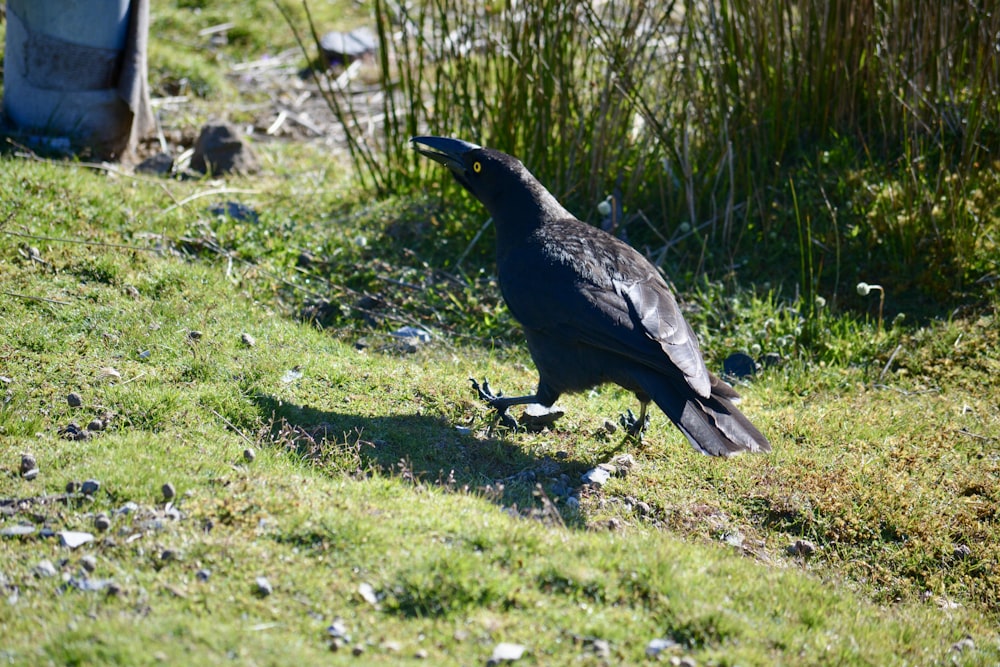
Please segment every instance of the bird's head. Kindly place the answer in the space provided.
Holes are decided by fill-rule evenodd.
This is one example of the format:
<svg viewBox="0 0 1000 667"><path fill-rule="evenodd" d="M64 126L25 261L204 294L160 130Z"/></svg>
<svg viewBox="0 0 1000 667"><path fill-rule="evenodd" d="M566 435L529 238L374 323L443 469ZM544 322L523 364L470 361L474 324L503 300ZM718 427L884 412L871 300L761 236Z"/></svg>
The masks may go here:
<svg viewBox="0 0 1000 667"><path fill-rule="evenodd" d="M561 216L565 211L519 160L505 153L453 138L430 136L416 136L410 140L417 152L449 168L456 180L483 204L495 218L507 207L521 206L526 198L532 200L544 211L558 212Z"/></svg>

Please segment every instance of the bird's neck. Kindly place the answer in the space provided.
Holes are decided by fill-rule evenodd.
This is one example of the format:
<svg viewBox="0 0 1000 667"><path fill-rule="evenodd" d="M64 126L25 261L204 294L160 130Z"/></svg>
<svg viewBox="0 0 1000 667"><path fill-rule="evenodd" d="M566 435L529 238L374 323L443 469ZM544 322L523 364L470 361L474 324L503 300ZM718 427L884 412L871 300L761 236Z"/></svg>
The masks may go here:
<svg viewBox="0 0 1000 667"><path fill-rule="evenodd" d="M552 194L536 182L532 186L512 195L501 196L495 199L488 208L493 218L497 236L497 257L502 258L513 248L523 243L537 230L550 222L573 217L571 213L560 204Z"/></svg>

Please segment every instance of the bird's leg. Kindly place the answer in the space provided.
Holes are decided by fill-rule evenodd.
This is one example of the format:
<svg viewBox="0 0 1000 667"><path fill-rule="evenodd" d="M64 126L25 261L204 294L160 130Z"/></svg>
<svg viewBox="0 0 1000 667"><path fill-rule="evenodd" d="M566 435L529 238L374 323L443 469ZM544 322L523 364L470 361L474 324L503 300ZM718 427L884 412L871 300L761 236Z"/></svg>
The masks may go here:
<svg viewBox="0 0 1000 667"><path fill-rule="evenodd" d="M516 430L518 426L516 419L508 413L509 406L535 403L539 401L538 394L514 397L504 397L502 392L493 393L486 379L481 386L474 378L470 378L473 388L481 399L497 412L501 424Z"/></svg>
<svg viewBox="0 0 1000 667"><path fill-rule="evenodd" d="M625 428L628 436L641 442L643 434L649 424L649 416L647 412L648 401L642 401L638 418L634 415L630 409L624 414L620 415L619 421L623 428Z"/></svg>

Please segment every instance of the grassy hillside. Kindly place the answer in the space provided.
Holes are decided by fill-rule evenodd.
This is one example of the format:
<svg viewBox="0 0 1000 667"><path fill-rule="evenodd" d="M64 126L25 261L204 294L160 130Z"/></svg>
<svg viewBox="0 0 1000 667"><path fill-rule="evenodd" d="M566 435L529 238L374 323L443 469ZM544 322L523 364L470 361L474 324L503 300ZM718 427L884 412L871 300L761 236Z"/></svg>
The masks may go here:
<svg viewBox="0 0 1000 667"><path fill-rule="evenodd" d="M719 460L698 456L658 411L644 446L628 444L605 426L635 400L613 386L560 400L567 414L551 431L515 434L495 427L467 381L482 376L509 393L529 388L536 378L515 324L500 302L490 260L491 230L469 247L486 216L442 182L378 198L358 186L344 151L313 141L256 138L264 169L259 176L211 181L135 176L114 168L48 161L10 146L0 160L0 612L2 657L13 664L400 664L485 664L502 641L526 647L517 664L634 664L648 660L653 640L665 640L659 659L709 664L992 665L1000 661L997 627L1000 593L1000 423L998 303L992 281L972 282L936 301L906 300L889 287L881 322L877 295L841 291L800 292L807 259L820 273L829 248L788 256L762 273L705 271L673 255L685 306L714 370L735 350L779 361L740 385L745 411L775 445L771 455ZM232 65L295 45L270 5L178 4L153 8L159 49L230 17L245 36L211 52L194 37L152 76L156 88L189 65L207 74L183 111L162 114L166 128L190 136L209 115L253 116ZM833 159L824 166L846 192L856 185L864 215L881 224L891 202L863 185L873 179ZM997 211L982 194L968 203L982 217L982 238L996 238ZM318 20L347 28L366 18L324 3ZM606 461L618 471L602 488L582 486L581 474ZM823 192L804 170L794 183L799 202L822 202ZM852 257L856 279L889 284L879 267ZM250 206L259 218L234 219L211 209L230 201ZM428 330L431 342L401 340L391 334L406 325ZM88 532L94 539L74 548L66 531ZM982 191L991 193L997 176L982 172Z"/></svg>

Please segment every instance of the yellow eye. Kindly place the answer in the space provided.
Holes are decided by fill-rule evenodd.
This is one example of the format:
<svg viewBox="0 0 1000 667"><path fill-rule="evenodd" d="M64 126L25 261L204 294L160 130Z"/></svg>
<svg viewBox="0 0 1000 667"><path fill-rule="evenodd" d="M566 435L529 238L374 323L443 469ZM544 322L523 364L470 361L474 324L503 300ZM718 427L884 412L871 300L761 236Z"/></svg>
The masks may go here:
<svg viewBox="0 0 1000 667"><path fill-rule="evenodd" d="M473 163L472 168L473 166L473 171L478 174L482 171L482 167L481 162L477 161Z"/></svg>

